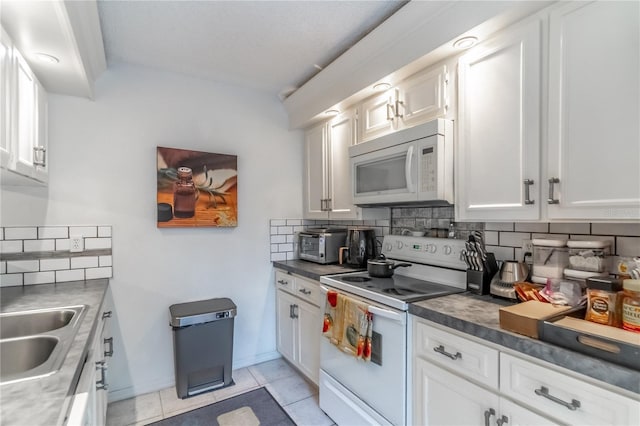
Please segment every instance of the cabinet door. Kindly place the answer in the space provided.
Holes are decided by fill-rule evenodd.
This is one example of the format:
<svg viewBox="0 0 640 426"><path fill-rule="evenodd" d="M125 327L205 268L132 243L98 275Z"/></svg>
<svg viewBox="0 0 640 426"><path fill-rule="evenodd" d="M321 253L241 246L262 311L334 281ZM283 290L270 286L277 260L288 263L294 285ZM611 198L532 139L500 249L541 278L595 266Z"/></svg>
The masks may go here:
<svg viewBox="0 0 640 426"><path fill-rule="evenodd" d="M294 310L294 316L296 316L297 326L297 359L299 367L314 383L319 384L320 352L320 342L322 326L320 308L303 301L298 301Z"/></svg>
<svg viewBox="0 0 640 426"><path fill-rule="evenodd" d="M354 143L355 123L355 111L348 111L333 119L328 125L329 133L328 156L328 183L329 189L328 193L330 201L329 203L331 210L329 214L331 219L354 219L358 218L358 208L353 204L352 178L350 165L348 148Z"/></svg>
<svg viewBox="0 0 640 426"><path fill-rule="evenodd" d="M296 299L290 295L278 289L276 302L277 306L277 349L285 358L292 362L295 362L295 354L294 349L296 344L295 340L294 321L292 317L292 306L296 304Z"/></svg>
<svg viewBox="0 0 640 426"><path fill-rule="evenodd" d="M414 416L413 423L417 425L469 425L494 424L496 416L499 412L499 397L493 393L469 382L417 356L415 360L414 383Z"/></svg>
<svg viewBox="0 0 640 426"><path fill-rule="evenodd" d="M636 2L571 2L553 11L550 18L549 139L548 178L558 178L559 182L555 185L553 198L560 202L548 205L548 217L552 219L601 219L608 220L640 218L640 168L637 163L640 158L640 78L640 3Z"/></svg>
<svg viewBox="0 0 640 426"><path fill-rule="evenodd" d="M12 113L15 109L12 105L13 94L11 89L16 86L12 79L15 77L14 56L13 44L4 30L0 28L0 167L9 168L11 157L11 132L13 128L12 118Z"/></svg>
<svg viewBox="0 0 640 426"><path fill-rule="evenodd" d="M47 153L48 145L48 97L43 85L36 81L36 110L35 108L36 119L33 157L34 155L32 177L43 183L48 183L48 157Z"/></svg>
<svg viewBox="0 0 640 426"><path fill-rule="evenodd" d="M363 142L393 132L396 128L396 124L394 108L395 96L396 89L391 89L379 95L376 95L362 102L359 107L358 112L358 120L359 126L358 141Z"/></svg>
<svg viewBox="0 0 640 426"><path fill-rule="evenodd" d="M539 218L541 201L537 195L541 184L539 179L540 141L541 57L541 21L535 20L516 30L501 34L494 39L473 49L459 59L459 142L456 153L456 220L534 220ZM528 189L532 203L528 204L525 196ZM532 185L526 186L525 180L533 181Z"/></svg>
<svg viewBox="0 0 640 426"><path fill-rule="evenodd" d="M442 66L434 69L419 73L409 78L398 85L399 93L399 99L396 105L398 115L400 115L401 121L403 127L410 127L445 115L446 109L445 92L446 94L446 67Z"/></svg>
<svg viewBox="0 0 640 426"><path fill-rule="evenodd" d="M17 141L15 161L15 171L25 176L32 176L34 168L34 148L36 143L37 131L37 82L27 63L19 53L15 51L16 58L17 106L17 116L13 123L16 125L16 130L13 134Z"/></svg>
<svg viewBox="0 0 640 426"><path fill-rule="evenodd" d="M327 126L323 124L307 131L305 135L305 168L303 198L304 205L303 212L304 218L313 219L328 219L328 213L325 208L324 201L327 197L327 181L325 172L326 154Z"/></svg>

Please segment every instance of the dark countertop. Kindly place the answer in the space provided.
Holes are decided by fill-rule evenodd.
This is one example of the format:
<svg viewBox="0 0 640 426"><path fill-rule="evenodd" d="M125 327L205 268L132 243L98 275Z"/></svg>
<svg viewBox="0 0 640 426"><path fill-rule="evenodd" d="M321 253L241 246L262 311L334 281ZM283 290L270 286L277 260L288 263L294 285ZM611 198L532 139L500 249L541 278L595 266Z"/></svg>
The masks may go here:
<svg viewBox="0 0 640 426"><path fill-rule="evenodd" d="M367 270L364 268L359 268L336 264L323 265L303 260L290 260L286 261L274 261L273 263L274 267L312 279L319 281L321 276L361 271Z"/></svg>
<svg viewBox="0 0 640 426"><path fill-rule="evenodd" d="M1 385L0 390L0 425L51 425L62 424L73 395L75 383L84 361L85 355L98 323L100 308L108 287L108 279L99 279L64 283L0 288L0 312L4 313L27 310L80 305L88 306L70 348L60 369L50 376Z"/></svg>
<svg viewBox="0 0 640 426"><path fill-rule="evenodd" d="M513 303L486 296L481 296L468 293L462 293L409 304L409 313L414 315L468 334L542 360L640 395L640 371L631 369L528 337L501 329L499 325L499 307Z"/></svg>

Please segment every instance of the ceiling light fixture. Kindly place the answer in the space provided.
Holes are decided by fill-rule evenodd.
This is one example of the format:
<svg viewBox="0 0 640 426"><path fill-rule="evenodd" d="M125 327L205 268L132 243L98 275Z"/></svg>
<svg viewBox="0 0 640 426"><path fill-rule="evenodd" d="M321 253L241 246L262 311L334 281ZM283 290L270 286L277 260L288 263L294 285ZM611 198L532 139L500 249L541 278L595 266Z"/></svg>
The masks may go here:
<svg viewBox="0 0 640 426"><path fill-rule="evenodd" d="M457 40L453 43L453 46L458 49L467 49L473 46L478 42L478 38L473 36L466 36L468 37L463 37Z"/></svg>
<svg viewBox="0 0 640 426"><path fill-rule="evenodd" d="M392 86L390 84L385 82L380 82L382 83L378 83L373 86L373 89L379 91L383 91L388 89Z"/></svg>
<svg viewBox="0 0 640 426"><path fill-rule="evenodd" d="M34 54L34 57L40 61L45 63L56 64L60 62L60 60L56 57L45 53L41 53L39 52Z"/></svg>
<svg viewBox="0 0 640 426"><path fill-rule="evenodd" d="M335 109L332 109L325 111L325 114L328 115L335 115L339 114L339 110Z"/></svg>

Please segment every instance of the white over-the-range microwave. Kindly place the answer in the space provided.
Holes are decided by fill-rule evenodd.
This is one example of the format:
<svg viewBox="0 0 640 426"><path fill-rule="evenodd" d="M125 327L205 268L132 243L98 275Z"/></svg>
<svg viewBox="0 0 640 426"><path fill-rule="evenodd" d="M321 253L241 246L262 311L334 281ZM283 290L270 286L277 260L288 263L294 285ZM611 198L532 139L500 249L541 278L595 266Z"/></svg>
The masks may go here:
<svg viewBox="0 0 640 426"><path fill-rule="evenodd" d="M383 204L406 205L421 203L454 204L453 183L454 176L453 163L453 122L445 119L437 119L427 123L410 128L350 147L349 152L352 181L353 202L357 205L379 205Z"/></svg>

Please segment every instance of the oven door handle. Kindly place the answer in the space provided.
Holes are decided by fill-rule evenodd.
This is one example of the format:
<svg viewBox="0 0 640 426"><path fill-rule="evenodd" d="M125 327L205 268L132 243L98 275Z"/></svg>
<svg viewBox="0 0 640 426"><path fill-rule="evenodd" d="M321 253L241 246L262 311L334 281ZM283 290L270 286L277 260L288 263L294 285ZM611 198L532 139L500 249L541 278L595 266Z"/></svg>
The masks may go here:
<svg viewBox="0 0 640 426"><path fill-rule="evenodd" d="M384 318L389 319L404 325L406 322L406 316L400 313L378 307L374 305L369 305L368 311L374 315L374 322L375 320L375 316L379 316ZM322 294L324 299L326 300L326 293L330 290L326 287L320 284L320 290Z"/></svg>

